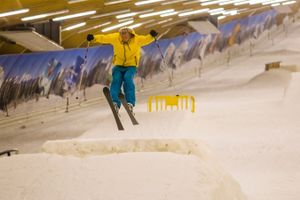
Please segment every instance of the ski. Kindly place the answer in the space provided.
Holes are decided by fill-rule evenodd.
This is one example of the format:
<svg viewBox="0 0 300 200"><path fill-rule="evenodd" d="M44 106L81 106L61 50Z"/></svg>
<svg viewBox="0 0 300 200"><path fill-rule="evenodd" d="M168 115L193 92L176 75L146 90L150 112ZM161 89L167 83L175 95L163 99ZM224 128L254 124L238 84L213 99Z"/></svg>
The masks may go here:
<svg viewBox="0 0 300 200"><path fill-rule="evenodd" d="M123 93L120 93L119 96L119 98L126 111L128 114L133 125L137 125L139 124L132 112L130 111L128 106L127 103L127 102Z"/></svg>
<svg viewBox="0 0 300 200"><path fill-rule="evenodd" d="M124 128L122 124L118 114L114 107L114 105L112 99L110 95L110 91L108 87L104 87L103 90L103 92L109 105L111 109L115 120L118 128L118 130L124 130Z"/></svg>

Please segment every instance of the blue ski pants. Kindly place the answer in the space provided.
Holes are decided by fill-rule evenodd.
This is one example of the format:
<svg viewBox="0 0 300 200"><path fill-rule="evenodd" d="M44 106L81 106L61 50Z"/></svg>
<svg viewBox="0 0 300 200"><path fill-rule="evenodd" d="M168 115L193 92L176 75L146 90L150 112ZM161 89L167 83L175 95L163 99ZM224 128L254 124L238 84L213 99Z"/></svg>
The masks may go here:
<svg viewBox="0 0 300 200"><path fill-rule="evenodd" d="M113 67L112 72L112 80L110 88L110 94L114 103L116 103L120 107L121 105L121 101L120 101L118 96L121 91L121 88L123 84L123 88L125 95L126 101L134 106L135 106L135 100L136 102L135 94L135 90L134 77L136 73L136 68L137 67L133 66L126 67L117 65Z"/></svg>

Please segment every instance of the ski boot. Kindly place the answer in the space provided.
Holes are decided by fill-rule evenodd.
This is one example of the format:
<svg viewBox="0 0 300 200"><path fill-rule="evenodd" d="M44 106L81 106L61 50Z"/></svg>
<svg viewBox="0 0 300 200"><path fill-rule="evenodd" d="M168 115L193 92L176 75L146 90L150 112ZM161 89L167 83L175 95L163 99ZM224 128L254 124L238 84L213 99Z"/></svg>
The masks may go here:
<svg viewBox="0 0 300 200"><path fill-rule="evenodd" d="M118 103L113 103L114 105L114 109L115 109L117 114L120 116L119 111L120 108L119 107L117 104Z"/></svg>
<svg viewBox="0 0 300 200"><path fill-rule="evenodd" d="M129 109L132 114L135 115L133 111L133 105L131 103L127 103Z"/></svg>

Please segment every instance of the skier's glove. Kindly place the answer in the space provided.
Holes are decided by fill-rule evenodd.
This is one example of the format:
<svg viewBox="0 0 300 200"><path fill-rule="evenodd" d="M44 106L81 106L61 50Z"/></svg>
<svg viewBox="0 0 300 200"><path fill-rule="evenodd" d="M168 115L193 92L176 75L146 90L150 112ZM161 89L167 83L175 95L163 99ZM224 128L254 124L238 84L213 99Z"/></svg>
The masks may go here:
<svg viewBox="0 0 300 200"><path fill-rule="evenodd" d="M90 41L94 40L94 35L90 34L88 34L87 37L87 41Z"/></svg>
<svg viewBox="0 0 300 200"><path fill-rule="evenodd" d="M150 34L152 37L156 37L158 34L155 30L151 30L150 33Z"/></svg>

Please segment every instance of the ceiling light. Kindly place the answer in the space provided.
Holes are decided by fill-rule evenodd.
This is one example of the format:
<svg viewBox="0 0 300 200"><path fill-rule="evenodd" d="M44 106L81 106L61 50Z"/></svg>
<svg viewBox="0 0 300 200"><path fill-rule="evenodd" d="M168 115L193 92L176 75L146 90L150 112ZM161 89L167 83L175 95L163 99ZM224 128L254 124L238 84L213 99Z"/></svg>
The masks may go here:
<svg viewBox="0 0 300 200"><path fill-rule="evenodd" d="M234 3L235 6L241 5L248 4L251 2L249 1L244 1L240 2Z"/></svg>
<svg viewBox="0 0 300 200"><path fill-rule="evenodd" d="M179 13L176 11L168 13L166 13L159 16L161 17L165 17L175 15L177 15Z"/></svg>
<svg viewBox="0 0 300 200"><path fill-rule="evenodd" d="M178 16L182 17L183 16L187 16L197 14L206 13L211 9L205 8L207 9L202 9L191 11L178 14Z"/></svg>
<svg viewBox="0 0 300 200"><path fill-rule="evenodd" d="M274 7L279 6L282 4L278 3L273 4L270 6Z"/></svg>
<svg viewBox="0 0 300 200"><path fill-rule="evenodd" d="M155 11L152 9L147 9L149 10L145 10L137 12L139 14L147 13Z"/></svg>
<svg viewBox="0 0 300 200"><path fill-rule="evenodd" d="M121 23L122 22L123 22L131 20L133 20L133 18L124 18L126 19L121 19L117 21Z"/></svg>
<svg viewBox="0 0 300 200"><path fill-rule="evenodd" d="M144 21L143 24L150 23L156 20L154 19L149 19L151 20Z"/></svg>
<svg viewBox="0 0 300 200"><path fill-rule="evenodd" d="M208 11L209 13L213 13L223 11L225 9L223 8L216 8L218 9L213 9Z"/></svg>
<svg viewBox="0 0 300 200"><path fill-rule="evenodd" d="M219 9L215 9L208 11L211 16L216 15L222 14L224 12L224 8L217 8Z"/></svg>
<svg viewBox="0 0 300 200"><path fill-rule="evenodd" d="M168 23L161 26L163 28L176 24L181 23L188 20L188 18L184 18L173 22Z"/></svg>
<svg viewBox="0 0 300 200"><path fill-rule="evenodd" d="M167 9L169 10L164 10L150 13L141 15L138 17L142 18L149 17L157 15L160 15L165 13L174 12L174 9Z"/></svg>
<svg viewBox="0 0 300 200"><path fill-rule="evenodd" d="M105 28L106 29L102 29L102 32L106 32L112 30L123 27L124 26L131 24L135 21L132 20L131 21L127 21L113 26Z"/></svg>
<svg viewBox="0 0 300 200"><path fill-rule="evenodd" d="M159 16L163 17L175 15L172 13L176 13L177 14L186 12L193 11L193 9L186 9L182 10L176 11L168 13L166 13Z"/></svg>
<svg viewBox="0 0 300 200"><path fill-rule="evenodd" d="M29 12L29 9L19 9L21 10L17 10L1 13L0 12L0 17L7 17L8 16L20 14Z"/></svg>
<svg viewBox="0 0 300 200"><path fill-rule="evenodd" d="M290 1L282 3L282 5L288 5L296 3L296 1Z"/></svg>
<svg viewBox="0 0 300 200"><path fill-rule="evenodd" d="M219 3L219 5L226 5L236 3L243 1L246 1L244 0L232 0L228 1Z"/></svg>
<svg viewBox="0 0 300 200"><path fill-rule="evenodd" d="M163 1L165 0L143 0L145 1L140 1L135 3L136 7L137 6L148 4L159 2Z"/></svg>
<svg viewBox="0 0 300 200"><path fill-rule="evenodd" d="M222 12L224 16L225 15L234 15L238 14L238 11L236 10L226 10Z"/></svg>
<svg viewBox="0 0 300 200"><path fill-rule="evenodd" d="M81 30L77 33L81 33L89 31L95 29L105 26L111 24L111 22L107 22L102 24L96 25L95 26L85 29Z"/></svg>
<svg viewBox="0 0 300 200"><path fill-rule="evenodd" d="M288 0L272 0L274 1L270 1L262 3L264 5L272 4L277 3L279 3L287 1Z"/></svg>
<svg viewBox="0 0 300 200"><path fill-rule="evenodd" d="M124 13L130 12L130 9L128 9L124 10L118 11L106 13L98 15L92 16L91 19L102 18L100 17L105 17L113 15L116 15Z"/></svg>
<svg viewBox="0 0 300 200"><path fill-rule="evenodd" d="M161 3L161 5L166 5L178 3L186 1L189 1L187 0L172 0L174 1L169 1Z"/></svg>
<svg viewBox="0 0 300 200"><path fill-rule="evenodd" d="M137 24L136 24L128 26L128 28L133 29L141 26L142 24L143 26L143 23L139 23Z"/></svg>
<svg viewBox="0 0 300 200"><path fill-rule="evenodd" d="M152 22L156 20L152 19L151 19L146 21L145 21L141 23L135 24L128 26L128 27L133 29L141 26Z"/></svg>
<svg viewBox="0 0 300 200"><path fill-rule="evenodd" d="M104 4L105 6L117 4L122 3L128 2L131 0L115 0L117 1L113 1L105 2Z"/></svg>
<svg viewBox="0 0 300 200"><path fill-rule="evenodd" d="M249 2L249 5L255 5L255 4L260 4L267 1L266 0L252 0ZM268 1L268 0L267 0Z"/></svg>
<svg viewBox="0 0 300 200"><path fill-rule="evenodd" d="M190 1L182 3L182 5L187 5L197 3L204 2L200 0L193 0L195 1ZM209 1L211 0L206 0Z"/></svg>
<svg viewBox="0 0 300 200"><path fill-rule="evenodd" d="M69 0L68 3L70 4L82 2L86 1L88 0Z"/></svg>
<svg viewBox="0 0 300 200"><path fill-rule="evenodd" d="M158 22L158 24L162 24L173 20L173 18L167 18L169 19L163 20Z"/></svg>
<svg viewBox="0 0 300 200"><path fill-rule="evenodd" d="M78 28L86 25L86 22L82 22L82 23L77 24L67 27L61 31L66 31Z"/></svg>
<svg viewBox="0 0 300 200"><path fill-rule="evenodd" d="M118 19L127 18L128 17L132 17L138 14L137 12L131 12L133 13L129 13L118 15L115 17Z"/></svg>
<svg viewBox="0 0 300 200"><path fill-rule="evenodd" d="M210 5L217 4L228 1L229 0L217 0L213 1L210 1L202 3L201 2L201 6L205 6Z"/></svg>
<svg viewBox="0 0 300 200"><path fill-rule="evenodd" d="M55 15L68 13L70 11L68 10L61 10L63 11L59 11L47 13L38 15L31 16L27 17L21 18L22 21L28 21L38 19L44 18Z"/></svg>
<svg viewBox="0 0 300 200"><path fill-rule="evenodd" d="M87 12L83 12L69 15L58 17L53 19L53 21L60 21L68 19L80 17L94 14L97 12L95 11L85 11Z"/></svg>

